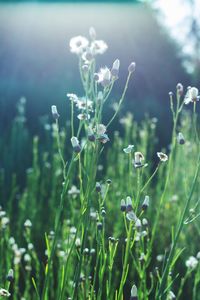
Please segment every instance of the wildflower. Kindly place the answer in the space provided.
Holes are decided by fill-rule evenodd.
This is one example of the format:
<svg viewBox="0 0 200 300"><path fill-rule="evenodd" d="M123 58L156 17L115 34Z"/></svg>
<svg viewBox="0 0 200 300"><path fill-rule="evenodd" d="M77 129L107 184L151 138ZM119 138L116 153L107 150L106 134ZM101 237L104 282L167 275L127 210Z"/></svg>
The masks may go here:
<svg viewBox="0 0 200 300"><path fill-rule="evenodd" d="M6 227L9 223L10 221L8 217L2 217L1 222L2 227L5 228L6 228Z"/></svg>
<svg viewBox="0 0 200 300"><path fill-rule="evenodd" d="M107 179L106 182L109 186L112 182L112 180L111 179Z"/></svg>
<svg viewBox="0 0 200 300"><path fill-rule="evenodd" d="M72 137L71 140L72 145L74 152L79 153L81 150L81 148L78 140L77 137Z"/></svg>
<svg viewBox="0 0 200 300"><path fill-rule="evenodd" d="M98 139L100 142L104 144L108 142L109 140L110 142L110 140L107 134L103 134L99 136Z"/></svg>
<svg viewBox="0 0 200 300"><path fill-rule="evenodd" d="M87 99L85 98L87 97L83 97L79 99L76 101L76 107L80 110L82 110L93 111L92 104L93 106L93 102L91 100Z"/></svg>
<svg viewBox="0 0 200 300"><path fill-rule="evenodd" d="M134 147L134 145L128 145L128 147L123 149L124 152L128 154L132 152Z"/></svg>
<svg viewBox="0 0 200 300"><path fill-rule="evenodd" d="M77 37L73 37L70 41L70 48L71 52L76 54L78 55L82 53L84 49L86 49L89 43L88 41L85 37L79 36L75 36Z"/></svg>
<svg viewBox="0 0 200 300"><path fill-rule="evenodd" d="M6 277L9 282L12 282L14 278L14 273L13 269L10 269L8 273L7 277Z"/></svg>
<svg viewBox="0 0 200 300"><path fill-rule="evenodd" d="M197 88L195 87L188 87L187 94L186 92L185 98L184 100L185 104L189 104L191 102L196 102L199 98L198 94L199 92Z"/></svg>
<svg viewBox="0 0 200 300"><path fill-rule="evenodd" d="M102 188L101 189L101 185L98 181L96 184L96 190L98 193L101 192Z"/></svg>
<svg viewBox="0 0 200 300"><path fill-rule="evenodd" d="M33 227L32 226L32 222L28 219L27 219L24 224L24 227L29 228Z"/></svg>
<svg viewBox="0 0 200 300"><path fill-rule="evenodd" d="M139 168L145 165L142 164L142 162L144 159L144 157L142 153L140 152L135 152L134 157L135 155L134 164L135 168Z"/></svg>
<svg viewBox="0 0 200 300"><path fill-rule="evenodd" d="M196 268L198 264L198 261L194 256L190 256L186 262L187 263L185 263L187 268L190 269L195 269Z"/></svg>
<svg viewBox="0 0 200 300"><path fill-rule="evenodd" d="M145 210L149 207L149 196L145 196L145 198L142 205L142 209Z"/></svg>
<svg viewBox="0 0 200 300"><path fill-rule="evenodd" d="M175 294L171 291L169 291L169 300L173 300L177 298L176 297Z"/></svg>
<svg viewBox="0 0 200 300"><path fill-rule="evenodd" d="M102 40L96 40L92 42L91 45L91 50L93 51L94 55L101 54L105 53L108 47L106 43Z"/></svg>
<svg viewBox="0 0 200 300"><path fill-rule="evenodd" d="M111 71L111 75L116 78L118 77L119 71L120 63L119 59L116 59L113 63L113 65Z"/></svg>
<svg viewBox="0 0 200 300"><path fill-rule="evenodd" d="M80 114L76 117L80 120L89 120L90 119L90 115L89 114L81 113L83 114Z"/></svg>
<svg viewBox="0 0 200 300"><path fill-rule="evenodd" d="M176 87L177 91L177 92L179 95L180 97L183 93L183 89L184 91L183 85L180 83L178 83Z"/></svg>
<svg viewBox="0 0 200 300"><path fill-rule="evenodd" d="M67 96L69 99L69 100L75 102L73 103L77 103L78 99L78 96L77 95L72 93L68 93Z"/></svg>
<svg viewBox="0 0 200 300"><path fill-rule="evenodd" d="M89 254L89 249L87 248L86 247L83 251L84 254L87 255Z"/></svg>
<svg viewBox="0 0 200 300"><path fill-rule="evenodd" d="M126 199L126 208L127 212L132 211L133 210L132 201L131 197L129 195Z"/></svg>
<svg viewBox="0 0 200 300"><path fill-rule="evenodd" d="M94 253L96 252L94 248L93 247L90 251L90 255L96 254Z"/></svg>
<svg viewBox="0 0 200 300"><path fill-rule="evenodd" d="M133 285L131 289L131 295L130 300L138 300L138 294L136 285Z"/></svg>
<svg viewBox="0 0 200 300"><path fill-rule="evenodd" d="M143 218L142 221L142 225L144 226L148 226L148 220L145 218Z"/></svg>
<svg viewBox="0 0 200 300"><path fill-rule="evenodd" d="M80 192L80 190L74 185L73 184L71 188L68 192L68 194L73 196L77 196Z"/></svg>
<svg viewBox="0 0 200 300"><path fill-rule="evenodd" d="M128 68L128 71L129 73L133 73L135 70L136 65L135 62L131 62L131 63Z"/></svg>
<svg viewBox="0 0 200 300"><path fill-rule="evenodd" d="M142 224L140 220L141 219L137 219L135 223L135 226L137 230L141 228Z"/></svg>
<svg viewBox="0 0 200 300"><path fill-rule="evenodd" d="M81 245L81 241L80 238L76 238L75 243L75 244L78 249Z"/></svg>
<svg viewBox="0 0 200 300"><path fill-rule="evenodd" d="M185 139L182 133L180 132L179 132L177 137L178 143L182 145L185 144Z"/></svg>
<svg viewBox="0 0 200 300"><path fill-rule="evenodd" d="M102 230L103 226L104 225L100 222L97 222L97 228L100 232Z"/></svg>
<svg viewBox="0 0 200 300"><path fill-rule="evenodd" d="M136 222L137 220L137 218L134 212L132 211L128 211L130 212L127 212L126 216L129 221L133 221Z"/></svg>
<svg viewBox="0 0 200 300"><path fill-rule="evenodd" d="M108 67L103 67L105 68L101 68L98 74L99 80L98 78L98 83L102 83L101 84L104 88L108 86L110 84L111 80L111 73Z"/></svg>
<svg viewBox="0 0 200 300"><path fill-rule="evenodd" d="M126 211L126 204L124 199L122 199L121 202L121 211L124 212Z"/></svg>
<svg viewBox="0 0 200 300"><path fill-rule="evenodd" d="M8 290L1 288L0 289L0 296L5 297L10 297L11 295Z"/></svg>
<svg viewBox="0 0 200 300"><path fill-rule="evenodd" d="M88 140L92 142L96 141L95 140L95 135L93 130L91 126L89 126L88 129Z"/></svg>
<svg viewBox="0 0 200 300"><path fill-rule="evenodd" d="M156 259L158 262L162 262L164 259L164 255L160 254L156 256Z"/></svg>
<svg viewBox="0 0 200 300"><path fill-rule="evenodd" d="M96 38L96 32L94 28L95 27L90 27L89 32L90 38L93 40L97 39Z"/></svg>
<svg viewBox="0 0 200 300"><path fill-rule="evenodd" d="M165 154L161 152L157 152L157 155L161 162L166 162L168 160L168 156Z"/></svg>
<svg viewBox="0 0 200 300"><path fill-rule="evenodd" d="M96 132L98 135L102 135L105 134L106 130L106 126L103 124L98 124L96 127Z"/></svg>
<svg viewBox="0 0 200 300"><path fill-rule="evenodd" d="M52 105L51 108L53 118L56 120L59 118L59 113L58 115L57 107L54 105Z"/></svg>

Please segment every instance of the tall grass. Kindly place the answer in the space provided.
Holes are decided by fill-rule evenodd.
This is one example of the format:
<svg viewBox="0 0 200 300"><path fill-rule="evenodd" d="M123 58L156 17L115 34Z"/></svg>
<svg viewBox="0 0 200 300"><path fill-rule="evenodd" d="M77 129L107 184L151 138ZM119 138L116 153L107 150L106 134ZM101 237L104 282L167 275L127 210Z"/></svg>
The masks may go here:
<svg viewBox="0 0 200 300"><path fill-rule="evenodd" d="M181 84L177 85L175 95L169 93L169 105L172 113L173 127L170 147L156 153L157 143L156 131L157 119L145 117L141 125L135 122L131 112L119 119L124 133L110 132L110 125L118 116L126 96L129 81L134 79L135 63L131 63L127 70L127 79L121 96L110 119L105 123L104 116L105 107L119 76L120 63L117 59L110 69L106 67L96 71L96 55L105 53L107 46L105 42L97 40L93 27L90 31L90 41L83 37L73 38L70 42L71 51L76 53L79 61L80 77L83 85L84 97L73 94L68 94L71 107L70 125L65 128L60 127L60 118L64 117L53 102L52 109L52 125L44 124L43 141L37 137L30 141L25 121L25 99L20 100L18 112L7 140L8 153L1 140L2 156L5 160L6 170L2 169L0 175L0 191L2 206L0 212L0 298L9 297L22 300L107 299L138 299L142 300L153 299L159 300L174 299L200 299L200 285L199 212L200 192L199 188L200 150L198 119L196 109L199 91L195 88L189 88L185 95ZM22 171L16 173L12 165L21 165L31 144L32 148L32 167L26 170L25 183L20 182ZM194 107L193 112L187 110L185 102ZM7 180L8 174L12 174L12 180ZM51 141L51 147L43 146Z"/></svg>

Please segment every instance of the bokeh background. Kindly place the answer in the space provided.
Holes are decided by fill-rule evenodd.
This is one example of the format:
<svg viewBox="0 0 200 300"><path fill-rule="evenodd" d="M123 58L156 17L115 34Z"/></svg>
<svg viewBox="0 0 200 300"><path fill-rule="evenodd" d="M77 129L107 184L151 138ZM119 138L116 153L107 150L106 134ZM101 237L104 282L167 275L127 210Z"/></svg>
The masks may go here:
<svg viewBox="0 0 200 300"><path fill-rule="evenodd" d="M17 148L17 141L21 133L26 141L36 134L42 137L44 133L44 124L51 123L50 106L55 103L62 114L63 126L69 119L69 103L65 93L76 92L80 97L83 93L79 77L77 57L70 52L69 47L70 38L77 35L87 36L89 27L94 25L99 39L104 39L109 47L105 55L99 57L98 67L106 65L110 67L115 59L119 58L121 62L120 76L106 109L104 117L106 121L113 111L112 104L119 99L125 80L128 66L131 61L135 61L137 66L134 78L129 87L121 114L122 115L129 111L133 113L136 120L141 121L146 114L158 118L158 133L159 140L158 147L167 146L169 142L171 123L168 92L175 89L176 83L181 82L185 86L199 83L200 66L199 59L199 46L198 1L185 0L167 1L158 0L145 2L137 1L58 1L0 1L0 134L1 138L0 147L1 154L0 167L11 171L19 171L28 167L31 160L31 147L25 147L25 143ZM16 113L16 105L21 97L26 98L26 118L24 122L26 130L14 136L16 150L12 155L7 137L12 130L12 123ZM121 130L118 120L113 125L110 131Z"/></svg>

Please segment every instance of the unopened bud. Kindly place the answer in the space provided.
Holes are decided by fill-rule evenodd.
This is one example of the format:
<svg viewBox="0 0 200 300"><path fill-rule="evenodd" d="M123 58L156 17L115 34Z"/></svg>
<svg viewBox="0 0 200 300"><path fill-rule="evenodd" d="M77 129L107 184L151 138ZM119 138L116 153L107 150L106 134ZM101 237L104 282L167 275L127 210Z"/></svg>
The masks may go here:
<svg viewBox="0 0 200 300"><path fill-rule="evenodd" d="M78 153L82 150L81 149L78 139L76 137L72 137L71 140L71 142L74 152Z"/></svg>
<svg viewBox="0 0 200 300"><path fill-rule="evenodd" d="M53 118L56 120L59 118L59 113L58 115L57 107L54 105L52 105L51 108Z"/></svg>
<svg viewBox="0 0 200 300"><path fill-rule="evenodd" d="M128 72L131 73L133 73L134 72L136 67L136 63L135 62L131 62L131 63L128 68Z"/></svg>

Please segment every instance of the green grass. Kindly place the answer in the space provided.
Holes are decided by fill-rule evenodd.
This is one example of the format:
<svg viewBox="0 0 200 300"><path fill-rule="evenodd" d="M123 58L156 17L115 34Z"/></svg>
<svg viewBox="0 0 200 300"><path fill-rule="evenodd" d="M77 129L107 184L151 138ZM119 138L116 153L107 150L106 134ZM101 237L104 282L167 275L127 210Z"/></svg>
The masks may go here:
<svg viewBox="0 0 200 300"><path fill-rule="evenodd" d="M5 140L2 136L0 145L6 168L0 172L0 192L2 206L0 212L0 288L8 290L12 299L28 300L105 299L138 299L142 300L153 299L160 300L173 299L173 292L178 299L200 300L200 248L198 248L200 233L199 224L200 178L199 174L200 162L199 120L196 111L196 97L191 98L190 106L194 107L193 112L189 111L184 103L184 94L178 88L174 96L170 93L168 104L172 112L173 127L171 139L170 150L159 149L168 155L165 162L157 156L158 140L156 134L157 119L145 117L140 124L135 122L131 113L118 118L121 107L124 103L129 81L134 79L135 66L131 65L127 71L127 79L121 98L117 102L113 115L103 127L105 104L109 99L113 86L117 84L117 76L111 76L108 70L101 83L94 80L96 56L92 56L83 72L82 66L86 64L79 54L80 75L85 96L84 100L71 95L71 116L69 124L64 128L60 127L60 118L64 118L62 111L57 114L55 106L51 125L44 124L43 138L36 137L31 141L25 121L25 101L21 99L18 105L18 113ZM110 126L117 117L123 128L122 134L110 132ZM25 177L23 161L28 161L27 156L32 146L32 166L26 170ZM177 138L179 131L184 135L183 145ZM77 122L77 115L81 113L84 119ZM10 269L14 270L14 278L8 275ZM129 205L122 208L123 200L127 204L127 196ZM118 61L113 67L118 73ZM74 135L76 138L71 145L70 140ZM129 144L135 147L126 149Z"/></svg>

